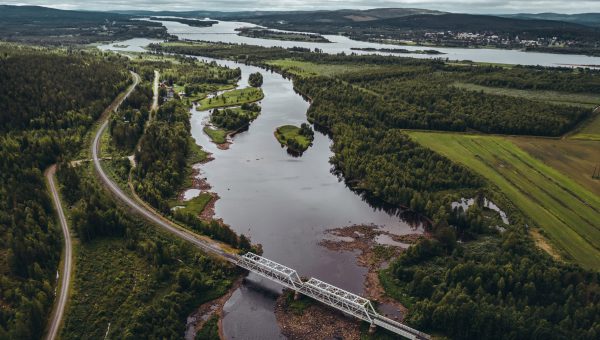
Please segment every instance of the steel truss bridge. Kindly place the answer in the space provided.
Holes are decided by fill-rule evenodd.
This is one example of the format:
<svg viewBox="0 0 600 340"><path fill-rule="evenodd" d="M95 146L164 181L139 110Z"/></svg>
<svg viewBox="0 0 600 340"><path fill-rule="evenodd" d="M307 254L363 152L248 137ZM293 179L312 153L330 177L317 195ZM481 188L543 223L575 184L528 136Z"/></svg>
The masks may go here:
<svg viewBox="0 0 600 340"><path fill-rule="evenodd" d="M314 278L304 281L299 276L295 270L258 255L249 252L237 258L236 264L241 267L280 284L301 294L305 295L352 316L367 322L373 327L378 326L400 335L409 339L430 339L429 335L409 327L403 324L385 317L377 313L369 300Z"/></svg>

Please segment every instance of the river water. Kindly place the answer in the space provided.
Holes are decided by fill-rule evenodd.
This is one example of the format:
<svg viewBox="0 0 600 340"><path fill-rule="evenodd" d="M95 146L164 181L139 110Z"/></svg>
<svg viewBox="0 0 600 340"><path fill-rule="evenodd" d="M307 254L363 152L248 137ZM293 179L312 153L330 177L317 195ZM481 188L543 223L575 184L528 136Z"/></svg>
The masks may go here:
<svg viewBox="0 0 600 340"><path fill-rule="evenodd" d="M273 134L276 127L287 124L299 125L306 121L306 114L309 104L293 90L292 83L278 74L230 61L216 60L221 65L242 69L242 78L239 83L240 88L246 87L249 73L262 72L264 79L263 90L266 96L260 103L263 111L246 132L236 135L228 151L217 148L202 131L208 119L208 112L192 111L192 134L197 143L214 155L214 160L202 166L200 176L206 177L214 192L220 196L215 208L216 217L221 218L236 231L250 236L253 242L263 244L264 256L295 269L302 275L315 277L361 295L366 270L356 264L356 253L330 251L319 245L327 229L355 224L375 224L397 234L420 232L421 228L408 223L397 216L371 206L332 174L329 161L331 140L323 134L315 133L314 145L298 158L290 156L279 144ZM223 323L225 336L229 339L274 339L283 337L275 319L273 308L279 287L255 275L249 275L247 283L237 290L225 305ZM339 36L326 36L335 44L286 42L242 37L235 35L235 28L249 25L244 23L222 22L210 28L198 28L174 22L163 22L171 34L187 39L244 43L265 46L298 46L323 49L326 53L351 52L350 47L390 47L386 45L358 42ZM503 63L538 64L552 66L563 64L600 64L600 58L497 50L455 49L435 48L448 54L448 58ZM123 42L102 46L102 50L142 51L144 46L153 41L146 39L133 39ZM199 58L210 62L215 59ZM413 55L421 58L429 56Z"/></svg>

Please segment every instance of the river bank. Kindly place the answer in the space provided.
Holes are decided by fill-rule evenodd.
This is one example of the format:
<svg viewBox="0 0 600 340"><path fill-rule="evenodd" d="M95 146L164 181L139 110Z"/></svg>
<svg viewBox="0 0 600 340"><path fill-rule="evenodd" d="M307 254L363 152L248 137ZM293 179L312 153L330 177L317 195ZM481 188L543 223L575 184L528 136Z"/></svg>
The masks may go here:
<svg viewBox="0 0 600 340"><path fill-rule="evenodd" d="M376 304L384 315L399 322L403 321L407 308L387 295L379 280L379 271L386 268L390 260L397 257L411 245L428 236L427 234L418 233L398 235L383 228L375 225L353 225L353 226L330 229L326 233L326 238L319 243L324 247L331 250L341 252L358 252L357 263L361 266L367 268L367 272L364 282L364 296Z"/></svg>

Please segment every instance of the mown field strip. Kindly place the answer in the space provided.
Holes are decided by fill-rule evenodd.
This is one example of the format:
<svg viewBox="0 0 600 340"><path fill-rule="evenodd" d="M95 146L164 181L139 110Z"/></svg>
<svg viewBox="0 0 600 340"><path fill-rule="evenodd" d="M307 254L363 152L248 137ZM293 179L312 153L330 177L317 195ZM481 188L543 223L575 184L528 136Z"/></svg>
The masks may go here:
<svg viewBox="0 0 600 340"><path fill-rule="evenodd" d="M589 268L600 269L600 197L590 192L563 174L539 161L520 149L516 145L501 137L466 135L447 133L408 132L413 139L437 152L470 168L484 177L497 186L510 199L538 226L544 230L553 242L576 261Z"/></svg>

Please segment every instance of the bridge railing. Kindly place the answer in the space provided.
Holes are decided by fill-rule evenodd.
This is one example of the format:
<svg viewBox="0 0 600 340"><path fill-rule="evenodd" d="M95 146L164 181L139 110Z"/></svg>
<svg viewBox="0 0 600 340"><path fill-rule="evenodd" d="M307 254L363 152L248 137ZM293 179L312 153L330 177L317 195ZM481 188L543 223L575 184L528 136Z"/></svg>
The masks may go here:
<svg viewBox="0 0 600 340"><path fill-rule="evenodd" d="M378 314L373 307L370 301L360 296L314 278L312 278L305 282L301 280L298 274L295 270L250 252L239 257L237 264L239 266L276 282L299 293L303 294L348 314L368 322L372 325L376 325L410 339L430 339L429 335Z"/></svg>

